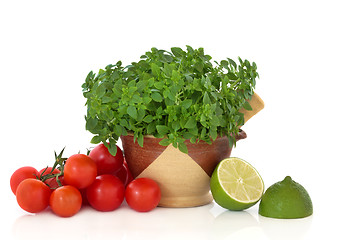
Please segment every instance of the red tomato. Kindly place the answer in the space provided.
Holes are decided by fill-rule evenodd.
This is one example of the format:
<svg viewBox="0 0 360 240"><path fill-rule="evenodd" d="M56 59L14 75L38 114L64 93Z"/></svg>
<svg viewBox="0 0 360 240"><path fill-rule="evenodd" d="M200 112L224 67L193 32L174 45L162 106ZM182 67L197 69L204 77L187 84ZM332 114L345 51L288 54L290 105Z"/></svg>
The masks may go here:
<svg viewBox="0 0 360 240"><path fill-rule="evenodd" d="M31 178L36 179L37 176L38 178L40 174L39 173L36 169L32 167L26 166L27 167L22 167L16 170L12 175L10 179L10 186L13 193L16 194L16 191L19 184L24 180L28 178Z"/></svg>
<svg viewBox="0 0 360 240"><path fill-rule="evenodd" d="M53 191L50 197L50 206L53 212L59 216L64 217L70 217L74 215L80 210L82 203L82 199L80 191L76 188L70 185L66 185L68 186L64 186L60 187Z"/></svg>
<svg viewBox="0 0 360 240"><path fill-rule="evenodd" d="M38 172L43 175L43 176L51 173L52 167L46 167L42 169ZM60 173L60 170L55 168L52 173L52 174L56 174Z"/></svg>
<svg viewBox="0 0 360 240"><path fill-rule="evenodd" d="M113 175L105 174L106 175L101 175L97 177L93 184L88 187L86 191L87 199L90 205L95 209L99 211L112 211L116 209L120 206L124 199L124 195L125 189L124 184L118 178Z"/></svg>
<svg viewBox="0 0 360 240"><path fill-rule="evenodd" d="M89 203L87 199L86 192L87 189L79 189L80 192L82 197L82 206L90 205L89 204Z"/></svg>
<svg viewBox="0 0 360 240"><path fill-rule="evenodd" d="M127 164L124 160L123 166L119 169L119 171L115 173L115 177L116 176L124 183L125 187L130 183L133 179L131 172L130 172Z"/></svg>
<svg viewBox="0 0 360 240"><path fill-rule="evenodd" d="M66 185L64 180L64 176L60 176L59 179L59 180L61 184L62 185L59 185L56 179L56 177L49 179L45 180L45 182L49 187L51 191L52 191L62 186Z"/></svg>
<svg viewBox="0 0 360 240"><path fill-rule="evenodd" d="M89 155L94 161L97 165L98 175L109 174L113 174L117 172L122 166L124 160L122 151L117 145L117 152L115 156L112 156L109 152L107 147L103 144L100 144L93 149L92 149Z"/></svg>
<svg viewBox="0 0 360 240"><path fill-rule="evenodd" d="M114 175L117 177L123 182L124 186L126 186L128 182L128 174L127 170L123 165Z"/></svg>
<svg viewBox="0 0 360 240"><path fill-rule="evenodd" d="M52 191L60 186L59 185L57 182L55 177L53 178L51 178L44 181L49 187ZM51 173L51 170L52 172L52 174L59 174L61 171L59 169L55 169L52 171L52 167L48 167L40 170L39 173L43 175L41 176L44 176ZM61 183L62 187L64 184L64 180L63 176L60 176L59 179Z"/></svg>
<svg viewBox="0 0 360 240"><path fill-rule="evenodd" d="M44 183L39 180L30 178L22 181L19 185L16 192L16 198L18 203L21 208L28 212L32 213L36 213L40 212L46 208L49 204L49 200L51 192L49 188Z"/></svg>
<svg viewBox="0 0 360 240"><path fill-rule="evenodd" d="M137 211L142 212L147 212L153 209L157 206L160 201L161 197L161 193L160 189L158 185L154 180L147 178L138 178L129 183L126 189L125 193L125 197L128 204L131 208Z"/></svg>
<svg viewBox="0 0 360 240"><path fill-rule="evenodd" d="M91 185L95 179L97 175L97 170L95 162L88 156L83 154L76 154L69 157L66 162L64 168L64 180L66 184L71 185L75 187L80 189L85 188Z"/></svg>
<svg viewBox="0 0 360 240"><path fill-rule="evenodd" d="M42 169L38 172L43 175L43 176L47 174L50 174L51 172L52 167L46 167ZM60 170L56 168L55 168L52 173L52 174L56 174L60 173Z"/></svg>
<svg viewBox="0 0 360 240"><path fill-rule="evenodd" d="M124 167L127 171L128 177L127 182L126 186L127 185L132 181L134 180L134 179L131 172L130 171L130 170L126 161L124 161Z"/></svg>

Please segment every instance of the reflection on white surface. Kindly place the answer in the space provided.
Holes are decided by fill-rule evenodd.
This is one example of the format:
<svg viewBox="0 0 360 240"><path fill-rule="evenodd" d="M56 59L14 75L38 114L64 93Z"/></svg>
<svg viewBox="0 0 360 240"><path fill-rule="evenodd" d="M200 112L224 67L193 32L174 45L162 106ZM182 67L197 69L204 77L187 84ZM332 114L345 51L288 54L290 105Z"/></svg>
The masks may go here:
<svg viewBox="0 0 360 240"><path fill-rule="evenodd" d="M262 229L266 235L269 239L284 240L290 240L288 239L297 240L304 239L311 226L312 222L313 216L305 217L307 218L293 219L276 219L259 216L259 224Z"/></svg>
<svg viewBox="0 0 360 240"><path fill-rule="evenodd" d="M235 212L226 210L213 203L204 206L192 208L157 208L150 212L146 213L140 213L132 210L125 204L115 211L111 212L97 212L89 207L85 207L77 214L70 218L61 218L56 216L49 210L36 215L27 214L17 218L13 225L12 231L14 239L20 239L37 240L45 236L54 239L65 239L69 240L74 239L80 240L107 239L131 240L144 239L183 239L188 240L195 239L199 240L204 239L208 239L212 240L219 239L303 239L311 225L312 221L312 217L294 220L283 220L267 218L252 214L246 211Z"/></svg>
<svg viewBox="0 0 360 240"><path fill-rule="evenodd" d="M38 239L42 236L46 236L55 239L99 239L103 237L105 238L109 236L117 236L120 240L125 234L124 229L119 227L122 223L123 220L120 215L116 221L115 220L114 211L110 214L106 213L98 214L90 209L82 209L78 214L70 218L61 218L56 216L49 210L36 215L25 215L18 218L13 225L13 236L17 239Z"/></svg>
<svg viewBox="0 0 360 240"><path fill-rule="evenodd" d="M208 239L210 231L209 231L214 220L214 216L209 212L213 204L210 204L205 206L192 208L158 208L151 212L147 213L142 213L132 212L128 217L123 227L126 229L126 239L181 239Z"/></svg>
<svg viewBox="0 0 360 240"><path fill-rule="evenodd" d="M13 225L13 236L17 239L34 239L38 240L40 236L50 236L54 239L155 239L208 239L211 226L215 218L210 211L214 204L210 204L202 207L174 209L166 208L159 208L147 213L140 213L132 210L126 205L112 212L98 212L88 207L86 207L73 217L67 218L61 218L56 216L49 210L36 215L25 215L18 218Z"/></svg>
<svg viewBox="0 0 360 240"><path fill-rule="evenodd" d="M255 239L261 235L259 229L258 222L255 217L246 211L242 211L238 212L234 211L225 211L217 216L211 229L211 233L212 239Z"/></svg>

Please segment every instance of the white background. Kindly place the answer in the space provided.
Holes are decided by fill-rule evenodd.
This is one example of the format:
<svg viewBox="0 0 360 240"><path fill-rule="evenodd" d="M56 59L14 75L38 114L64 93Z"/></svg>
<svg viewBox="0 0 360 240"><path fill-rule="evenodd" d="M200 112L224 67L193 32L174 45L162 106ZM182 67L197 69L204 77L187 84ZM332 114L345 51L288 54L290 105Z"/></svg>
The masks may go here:
<svg viewBox="0 0 360 240"><path fill-rule="evenodd" d="M1 239L38 239L42 236L65 239L146 239L328 239L359 239L358 223L359 209L359 170L356 164L360 159L359 154L360 119L359 114L359 78L360 55L359 38L360 9L355 1L195 1L14 1L0 2L0 99L1 217ZM289 175L308 190L314 205L314 216L300 220L276 220L258 217L258 204L244 212L228 212L214 203L200 208L178 209L158 208L149 213L139 214L129 209L125 204L115 212L102 213L86 208L72 218L65 219L57 217L49 211L33 216L19 209L9 186L10 175L19 167L29 165L40 168L53 163L53 150L59 151L66 145L65 155L69 156L80 151L84 153L90 145L91 134L85 131L85 100L82 96L81 86L90 70L95 71L119 60L126 64L139 60L140 56L152 47L167 49L174 46L186 46L201 47L216 60L241 57L257 63L260 76L256 90L265 102L265 109L249 121L243 128L249 136L240 142L231 154L249 161L261 174L267 187Z"/></svg>

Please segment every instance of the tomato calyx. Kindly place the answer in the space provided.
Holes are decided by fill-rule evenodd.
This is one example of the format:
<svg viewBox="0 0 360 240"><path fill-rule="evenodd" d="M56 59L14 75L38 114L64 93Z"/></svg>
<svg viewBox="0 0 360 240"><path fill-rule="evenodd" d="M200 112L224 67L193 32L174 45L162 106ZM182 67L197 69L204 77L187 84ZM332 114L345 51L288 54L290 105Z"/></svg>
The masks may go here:
<svg viewBox="0 0 360 240"><path fill-rule="evenodd" d="M64 174L64 166L67 159L62 156L65 149L65 146L58 155L56 152L57 151L54 151L55 155L55 161L53 166L51 169L50 173L46 173L49 167L44 168L44 169L41 173L40 171L40 176L37 176L37 179L45 183L51 189L55 189L57 188L53 188L45 181L47 180L55 178L57 183L59 187L63 186L63 185L60 180L60 176L61 178ZM54 173L55 169L57 169L61 172L57 173Z"/></svg>

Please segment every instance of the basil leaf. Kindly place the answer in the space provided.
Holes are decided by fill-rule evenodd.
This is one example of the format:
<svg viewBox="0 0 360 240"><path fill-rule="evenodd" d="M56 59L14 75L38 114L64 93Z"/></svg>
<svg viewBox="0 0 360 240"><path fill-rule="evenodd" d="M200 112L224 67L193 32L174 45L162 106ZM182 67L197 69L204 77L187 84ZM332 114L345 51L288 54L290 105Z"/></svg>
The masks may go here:
<svg viewBox="0 0 360 240"><path fill-rule="evenodd" d="M181 57L185 55L185 53L181 48L177 47L173 47L172 46L171 51L174 55L176 57Z"/></svg>
<svg viewBox="0 0 360 240"><path fill-rule="evenodd" d="M196 127L196 121L195 117L190 117L186 123L184 127L188 129L191 129Z"/></svg>
<svg viewBox="0 0 360 240"><path fill-rule="evenodd" d="M188 149L185 143L178 143L178 147L180 151L186 154L188 154Z"/></svg>
<svg viewBox="0 0 360 240"><path fill-rule="evenodd" d="M127 108L127 112L130 116L131 117L134 119L137 119L138 116L136 108L134 106L130 106Z"/></svg>
<svg viewBox="0 0 360 240"><path fill-rule="evenodd" d="M244 109L250 111L252 111L253 110L250 104L248 104L250 103L246 101L243 105Z"/></svg>
<svg viewBox="0 0 360 240"><path fill-rule="evenodd" d="M164 125L157 125L156 128L159 134L164 135L166 135L168 133L169 129L170 128Z"/></svg>
<svg viewBox="0 0 360 240"><path fill-rule="evenodd" d="M152 63L151 66L151 70L153 74L157 77L160 76L160 69L158 65L154 63Z"/></svg>
<svg viewBox="0 0 360 240"><path fill-rule="evenodd" d="M154 116L148 115L143 119L144 122L149 123L153 121L153 117Z"/></svg>
<svg viewBox="0 0 360 240"><path fill-rule="evenodd" d="M162 102L163 98L160 94L161 93L155 92L151 94L151 98L155 101L158 102Z"/></svg>
<svg viewBox="0 0 360 240"><path fill-rule="evenodd" d="M185 108L186 109L188 109L192 104L192 100L191 99L187 99L181 102L181 106Z"/></svg>

